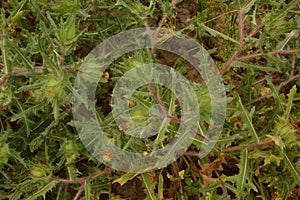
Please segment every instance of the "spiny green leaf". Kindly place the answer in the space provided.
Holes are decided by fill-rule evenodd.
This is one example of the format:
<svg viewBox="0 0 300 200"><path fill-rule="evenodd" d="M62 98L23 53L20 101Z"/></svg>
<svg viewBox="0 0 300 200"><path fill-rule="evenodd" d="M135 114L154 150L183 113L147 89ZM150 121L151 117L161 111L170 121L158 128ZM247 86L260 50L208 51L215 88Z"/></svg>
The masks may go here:
<svg viewBox="0 0 300 200"><path fill-rule="evenodd" d="M158 189L158 199L164 200L162 199L164 199L163 192L164 180L162 174L159 174L159 178Z"/></svg>
<svg viewBox="0 0 300 200"><path fill-rule="evenodd" d="M31 70L35 67L34 66L30 60L28 59L28 55L27 57L21 50L20 47L17 47L17 43L16 45L13 41L9 40L6 40L8 45L10 46L8 47L11 47L14 53L20 57L24 62L25 63L25 67L30 71L33 71Z"/></svg>
<svg viewBox="0 0 300 200"><path fill-rule="evenodd" d="M218 182L209 186L205 187L199 188L199 192L205 194L208 192L214 191L215 190L221 186L221 182L219 180Z"/></svg>
<svg viewBox="0 0 300 200"><path fill-rule="evenodd" d="M26 110L22 110L22 112L17 113L12 116L11 121L13 121L11 122L16 121L23 118L27 118L27 114L28 115L35 113L39 110L40 110L45 106L41 104L38 105L34 106L33 106L29 108Z"/></svg>
<svg viewBox="0 0 300 200"><path fill-rule="evenodd" d="M235 67L242 67L248 69L252 69L268 72L279 72L277 68L265 66L261 66L247 63L239 61L234 61L231 65Z"/></svg>
<svg viewBox="0 0 300 200"><path fill-rule="evenodd" d="M300 176L299 172L293 165L291 161L285 152L284 154L283 152L283 157L285 161L285 164L290 172L293 176L292 176L296 182L299 187L300 185Z"/></svg>
<svg viewBox="0 0 300 200"><path fill-rule="evenodd" d="M278 102L281 110L282 112L284 111L283 104L283 103L276 88L272 82L272 78L268 76L265 77L272 91L275 98L275 100L276 98Z"/></svg>
<svg viewBox="0 0 300 200"><path fill-rule="evenodd" d="M243 14L247 14L253 6L253 4L254 6L257 0L251 0L247 5L242 7Z"/></svg>
<svg viewBox="0 0 300 200"><path fill-rule="evenodd" d="M23 194L21 190L16 190L12 195L10 199L11 200L19 200L21 198L22 194Z"/></svg>
<svg viewBox="0 0 300 200"><path fill-rule="evenodd" d="M158 132L158 133L157 137L155 141L155 144L159 144L164 141L167 138L166 133L167 135L167 130L170 124L170 121L172 121L168 118L164 118L160 128Z"/></svg>
<svg viewBox="0 0 300 200"><path fill-rule="evenodd" d="M26 114L22 117L22 118L25 123L27 136L30 134L30 125L29 125L32 121L32 120L28 118ZM21 104L18 99L16 99L17 105L18 105L21 112L22 114L24 111L23 106L25 106Z"/></svg>
<svg viewBox="0 0 300 200"><path fill-rule="evenodd" d="M249 150L245 149L241 151L240 162L238 166L239 168L239 172L237 182L237 193L240 194L241 194L245 187L247 178L248 170L248 151Z"/></svg>
<svg viewBox="0 0 300 200"><path fill-rule="evenodd" d="M228 40L234 43L239 45L239 42L224 34L215 30L210 28L203 24L199 24L199 27L203 28L204 30L208 32L213 36L219 36L226 40Z"/></svg>
<svg viewBox="0 0 300 200"><path fill-rule="evenodd" d="M238 100L238 104L239 106L242 110L242 114L245 120L244 120L246 124L247 124L250 131L250 132L255 139L256 139L256 140L258 144L260 140L253 125L251 118L248 113L246 109L244 107L241 100L240 96L238 94L234 94L234 95Z"/></svg>
<svg viewBox="0 0 300 200"><path fill-rule="evenodd" d="M89 180L88 180L86 181L85 182L84 188L85 196L85 200L92 200L91 193L91 185Z"/></svg>
<svg viewBox="0 0 300 200"><path fill-rule="evenodd" d="M216 144L220 147L221 147L221 148L230 146L236 139L241 139L242 137L240 135L236 134L234 135L221 137L217 140Z"/></svg>
<svg viewBox="0 0 300 200"><path fill-rule="evenodd" d="M6 144L1 145L0 148L0 172L4 164L6 164L9 158L9 148L8 144L4 143Z"/></svg>
<svg viewBox="0 0 300 200"><path fill-rule="evenodd" d="M293 9L299 2L299 0L294 0L290 2L288 3L290 4L285 5L283 9L280 9L280 12L276 13L268 18L264 24L264 25L268 26L272 24L272 23L276 23L277 22L287 14L289 10Z"/></svg>
<svg viewBox="0 0 300 200"><path fill-rule="evenodd" d="M180 145L184 144L189 138L191 134L189 131L185 131L185 132L180 134L178 133L181 136L174 139L174 143L171 146L167 153L166 153L161 157L159 163L158 161L158 165L161 165L165 163L169 163L171 161L169 160L174 160L175 157L176 159L176 155L174 155L176 151L177 150L178 150Z"/></svg>
<svg viewBox="0 0 300 200"><path fill-rule="evenodd" d="M30 195L25 198L25 200L34 200L38 198L39 197L43 196L44 200L45 198L46 193L53 189L56 185L59 182L55 181L52 181L50 182L42 187L43 188L39 188L37 191Z"/></svg>
<svg viewBox="0 0 300 200"><path fill-rule="evenodd" d="M37 137L32 140L29 145L30 151L33 152L40 147L42 143L43 143L45 138L44 137L40 135L40 136Z"/></svg>
<svg viewBox="0 0 300 200"><path fill-rule="evenodd" d="M241 152L240 157L240 161L237 165L239 169L239 174L233 176L225 177L226 182L228 181L236 185L236 188L230 187L229 189L238 195L238 199L242 199L246 198L247 194L249 194L250 190L252 190L258 192L258 191L256 187L252 181L251 171L250 164L248 156L248 151L247 149L243 149ZM226 187L228 186L227 182L226 184L225 182Z"/></svg>
<svg viewBox="0 0 300 200"><path fill-rule="evenodd" d="M17 160L25 167L27 167L27 166L24 160L20 155L20 152L17 152L15 149L11 148L10 148L8 152L9 155Z"/></svg>
<svg viewBox="0 0 300 200"><path fill-rule="evenodd" d="M76 16L74 13L67 18L66 22L61 22L61 23L58 30L58 37L61 43L61 44L65 45L70 43L68 42L71 41L74 37L75 39L76 33Z"/></svg>
<svg viewBox="0 0 300 200"><path fill-rule="evenodd" d="M150 182L149 178L147 173L143 173L145 174L141 174L143 182L146 188L148 196L147 195L148 199L153 200L157 200L157 197L155 196L154 189L154 184Z"/></svg>
<svg viewBox="0 0 300 200"><path fill-rule="evenodd" d="M13 20L12 21L16 20L17 16L19 16L19 13L23 11L22 10L25 5L28 1L29 0L23 0L22 2L18 2L19 7L17 9L13 9L15 10L11 13L11 17L9 17Z"/></svg>
<svg viewBox="0 0 300 200"><path fill-rule="evenodd" d="M288 100L285 111L284 112L283 117L287 120L288 120L293 104L293 100L294 96L296 93L297 88L296 85L294 85L287 96L288 96Z"/></svg>
<svg viewBox="0 0 300 200"><path fill-rule="evenodd" d="M299 37L299 30L292 30L291 32L287 34L286 38L279 43L276 47L276 49L280 50L284 50L283 49L287 44L293 37Z"/></svg>
<svg viewBox="0 0 300 200"><path fill-rule="evenodd" d="M125 184L127 181L131 180L139 174L133 173L127 173L123 175L119 178L113 181L113 183L117 183L116 182L120 184L121 186Z"/></svg>
<svg viewBox="0 0 300 200"><path fill-rule="evenodd" d="M53 6L52 4L51 9L57 13L61 14L59 15L74 13L80 8L80 1L78 0L59 0L61 1L57 1ZM67 10L65 9L68 8Z"/></svg>
<svg viewBox="0 0 300 200"><path fill-rule="evenodd" d="M37 2L37 0L31 0L31 5L35 12L37 12L38 17L36 17L40 20L40 24L43 26L43 30L47 30L48 28L46 27L49 27L49 23L45 15L42 13L40 8ZM45 25L46 23L47 25L47 26ZM47 32L46 34L48 34Z"/></svg>

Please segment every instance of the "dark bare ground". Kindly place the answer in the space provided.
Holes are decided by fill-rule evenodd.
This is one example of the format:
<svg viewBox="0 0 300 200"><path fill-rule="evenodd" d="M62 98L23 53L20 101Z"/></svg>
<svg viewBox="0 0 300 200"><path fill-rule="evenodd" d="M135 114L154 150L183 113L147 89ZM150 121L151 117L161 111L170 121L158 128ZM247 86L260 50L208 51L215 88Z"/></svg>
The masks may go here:
<svg viewBox="0 0 300 200"><path fill-rule="evenodd" d="M133 178L135 179L129 181L122 186L118 183L114 183L112 186L112 190L115 195L119 195L119 196L128 200L138 200L145 199L146 197L146 193L145 195L144 188L142 182L142 181L137 178Z"/></svg>

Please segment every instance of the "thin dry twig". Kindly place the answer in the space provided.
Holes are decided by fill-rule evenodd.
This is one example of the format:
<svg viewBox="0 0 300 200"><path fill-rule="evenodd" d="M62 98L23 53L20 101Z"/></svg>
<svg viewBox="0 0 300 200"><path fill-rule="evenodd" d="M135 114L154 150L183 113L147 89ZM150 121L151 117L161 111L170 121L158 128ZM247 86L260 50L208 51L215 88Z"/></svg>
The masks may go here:
<svg viewBox="0 0 300 200"><path fill-rule="evenodd" d="M112 169L110 168L105 168L104 170L91 175L76 179L77 180L73 180L58 178L54 178L56 177L51 178L51 180L56 181L61 183L70 184L76 184L84 182L87 180L96 178L104 174L112 172Z"/></svg>
<svg viewBox="0 0 300 200"><path fill-rule="evenodd" d="M252 150L256 148L265 149L267 147L269 148L271 144L273 147L274 143L270 138L268 138L266 139L262 140L258 143L254 143L238 146L227 147L220 150L220 153L230 153L236 151L241 151L241 150L246 148L248 150ZM198 157L200 152L188 151L183 154L185 155Z"/></svg>
<svg viewBox="0 0 300 200"><path fill-rule="evenodd" d="M150 27L146 19L144 23L144 24L148 33L148 34L150 38L151 46L151 51L154 52L154 46L153 41L157 38L158 34L160 31L167 18L167 13L163 13L163 16L154 34L153 35L151 34ZM177 0L172 0L171 4L171 8L172 10L175 6L177 2Z"/></svg>
<svg viewBox="0 0 300 200"><path fill-rule="evenodd" d="M251 150L257 148L264 148L266 146L272 145L273 147L274 143L270 138L269 138L262 140L258 143L254 143L240 146L236 146L225 148L224 147L221 151L221 153L228 153L234 151L239 151L246 148L247 150Z"/></svg>
<svg viewBox="0 0 300 200"><path fill-rule="evenodd" d="M162 19L159 24L159 25L152 38L152 39L156 39L160 30L165 22L167 18L168 15L165 13L164 12Z"/></svg>
<svg viewBox="0 0 300 200"><path fill-rule="evenodd" d="M252 86L254 86L265 81L267 79L264 77L252 83Z"/></svg>
<svg viewBox="0 0 300 200"><path fill-rule="evenodd" d="M179 175L179 167L177 163L178 162L173 162L172 165L172 170L174 174L174 175L178 177ZM181 180L177 180L177 183L179 187L179 191L182 195L183 193L183 186Z"/></svg>
<svg viewBox="0 0 300 200"><path fill-rule="evenodd" d="M203 23L206 24L217 19L222 17L228 14L234 13L238 11L239 10L231 10L233 11L229 11L221 14L208 20Z"/></svg>

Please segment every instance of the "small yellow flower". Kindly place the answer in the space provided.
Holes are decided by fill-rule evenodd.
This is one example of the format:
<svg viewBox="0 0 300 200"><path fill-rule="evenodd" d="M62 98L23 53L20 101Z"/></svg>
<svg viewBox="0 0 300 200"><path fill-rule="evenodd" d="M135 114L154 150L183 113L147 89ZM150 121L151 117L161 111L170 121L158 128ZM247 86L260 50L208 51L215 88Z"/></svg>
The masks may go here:
<svg viewBox="0 0 300 200"><path fill-rule="evenodd" d="M127 100L127 105L131 107L132 106L136 105L137 104L136 101L135 101L131 99Z"/></svg>
<svg viewBox="0 0 300 200"><path fill-rule="evenodd" d="M148 152L147 151L143 151L142 154L144 156L148 155Z"/></svg>
<svg viewBox="0 0 300 200"><path fill-rule="evenodd" d="M103 161L107 162L111 162L112 160L112 158L110 154L106 152L107 153L104 153L102 157Z"/></svg>
<svg viewBox="0 0 300 200"><path fill-rule="evenodd" d="M107 71L103 73L103 77L107 80L108 80L110 76L108 72Z"/></svg>

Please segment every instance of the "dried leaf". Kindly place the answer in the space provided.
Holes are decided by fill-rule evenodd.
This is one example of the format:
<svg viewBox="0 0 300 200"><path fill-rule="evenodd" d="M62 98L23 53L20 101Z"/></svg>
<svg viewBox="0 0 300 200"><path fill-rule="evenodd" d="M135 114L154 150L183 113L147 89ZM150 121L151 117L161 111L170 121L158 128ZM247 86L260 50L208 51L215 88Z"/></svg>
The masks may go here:
<svg viewBox="0 0 300 200"><path fill-rule="evenodd" d="M211 185L216 183L218 180L218 178L212 178L212 177L201 174L201 176L203 180L203 185L201 186L206 187L207 187Z"/></svg>
<svg viewBox="0 0 300 200"><path fill-rule="evenodd" d="M221 158L218 158L211 163L206 163L201 165L201 174L209 176L212 176L213 171L222 171L223 169L222 164L226 164L226 161Z"/></svg>

